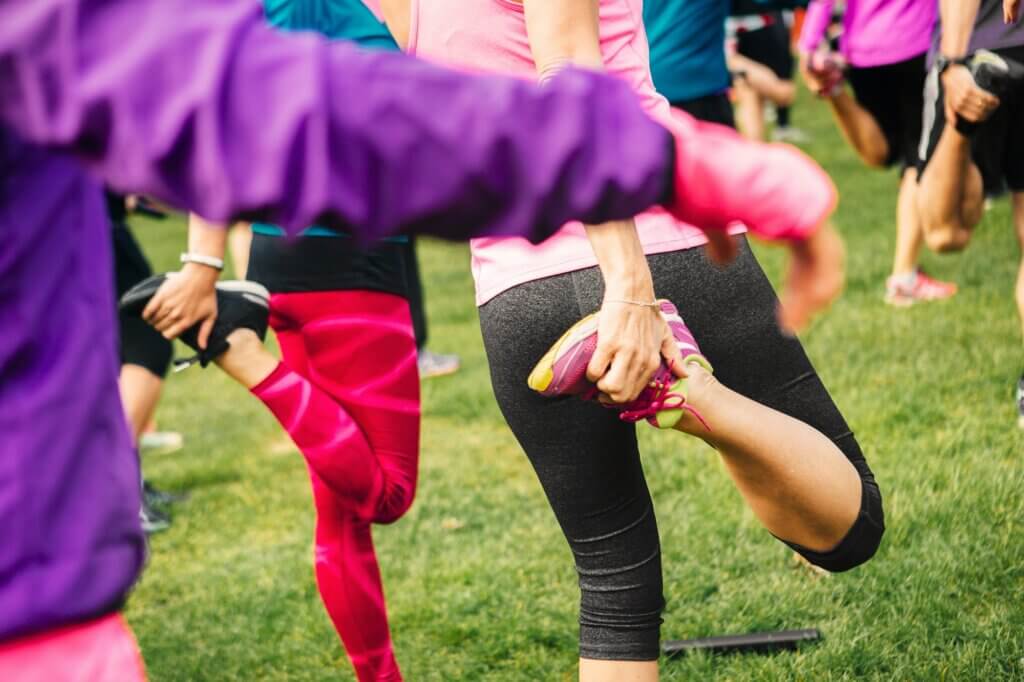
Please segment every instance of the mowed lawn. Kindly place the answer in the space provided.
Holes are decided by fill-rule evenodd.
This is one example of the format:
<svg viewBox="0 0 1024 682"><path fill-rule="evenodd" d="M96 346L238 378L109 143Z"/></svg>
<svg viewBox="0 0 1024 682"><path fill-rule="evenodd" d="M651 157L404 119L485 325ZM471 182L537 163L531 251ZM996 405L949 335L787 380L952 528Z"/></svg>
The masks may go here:
<svg viewBox="0 0 1024 682"><path fill-rule="evenodd" d="M645 462L661 529L666 599L663 634L666 640L770 629L819 627L825 639L794 653L721 657L697 655L661 662L664 680L1024 680L1024 437L1016 424L1011 391L1024 363L1012 288L1019 256L1006 200L995 201L966 255L923 258L933 275L959 282L960 294L952 301L896 311L882 304L882 284L892 260L896 174L865 170L842 143L822 105L803 97L794 120L814 136L807 148L832 174L843 195L836 221L848 243L848 286L843 298L802 336L812 358L858 436L883 489L888 530L875 561L848 574L821 577L793 562L792 552L769 536L744 506L712 450L684 436L640 427ZM494 403L478 328L465 245L422 243L433 349L462 355L460 374L425 382L421 474L417 501L405 519L375 531L398 658L408 680L571 680L576 676L577 590L572 559L535 478ZM175 507L173 528L153 538L151 561L126 607L153 680L352 680L349 664L317 596L312 567L312 508L304 461L262 405L215 369L195 368L170 377L158 417L161 428L180 430L187 440L183 452L145 457L145 474L162 488L191 491L191 499ZM173 268L186 238L182 221L137 221L137 233L158 268ZM776 250L761 249L766 268L777 278L781 261Z"/></svg>

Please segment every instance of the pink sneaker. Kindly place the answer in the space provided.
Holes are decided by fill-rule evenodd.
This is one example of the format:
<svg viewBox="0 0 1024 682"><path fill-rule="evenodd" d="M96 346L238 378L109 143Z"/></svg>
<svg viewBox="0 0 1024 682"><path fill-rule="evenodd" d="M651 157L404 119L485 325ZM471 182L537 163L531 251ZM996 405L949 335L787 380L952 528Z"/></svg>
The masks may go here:
<svg viewBox="0 0 1024 682"><path fill-rule="evenodd" d="M909 276L894 275L889 277L886 282L885 303L900 307L908 307L917 303L948 299L956 294L958 289L955 283L935 280L919 268Z"/></svg>
<svg viewBox="0 0 1024 682"><path fill-rule="evenodd" d="M596 387L586 376L586 369L597 345L598 314L594 313L582 319L571 327L549 350L537 364L528 378L529 387L548 397L567 395L576 395L586 400L597 400L599 393ZM706 426L704 420L686 401L686 379L677 378L664 361L656 371L649 384L634 401L626 404L604 406L620 411L620 418L625 421L634 422L644 419L658 428L672 428L679 422L684 410L691 412ZM684 363L696 362L711 372L711 365L701 353L696 341L671 302L662 298L660 304L662 313L678 344Z"/></svg>

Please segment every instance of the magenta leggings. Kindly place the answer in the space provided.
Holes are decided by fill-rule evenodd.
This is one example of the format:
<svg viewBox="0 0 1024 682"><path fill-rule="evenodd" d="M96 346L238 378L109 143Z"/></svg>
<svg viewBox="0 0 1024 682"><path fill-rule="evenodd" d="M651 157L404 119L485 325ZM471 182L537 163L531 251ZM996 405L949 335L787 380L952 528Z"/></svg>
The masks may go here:
<svg viewBox="0 0 1024 682"><path fill-rule="evenodd" d="M401 517L413 501L417 479L420 406L415 344L407 300L396 295L361 290L272 294L270 324L277 334L284 359L273 373L251 391L272 411L306 459L310 472L317 515L315 538L315 571L321 597L361 682L401 680L393 653L379 568L372 543L371 523L390 523Z"/></svg>

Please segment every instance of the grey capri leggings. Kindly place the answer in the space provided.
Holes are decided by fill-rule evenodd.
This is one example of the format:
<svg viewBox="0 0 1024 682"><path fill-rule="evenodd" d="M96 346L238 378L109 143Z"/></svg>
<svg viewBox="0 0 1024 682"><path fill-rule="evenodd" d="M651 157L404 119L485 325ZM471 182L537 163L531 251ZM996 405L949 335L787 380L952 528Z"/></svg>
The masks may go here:
<svg viewBox="0 0 1024 682"><path fill-rule="evenodd" d="M572 323L599 308L604 288L598 269L591 268L518 285L479 307L480 319L496 398L506 419L533 466L574 555L580 586L580 656L594 659L657 660L663 602L659 536L651 500L641 465L634 426L619 420L613 411L577 399L545 400L527 387L526 378L534 363ZM648 256L657 294L674 302L713 366L719 381L737 392L809 424L832 439L856 468L863 483L860 514L844 539L829 553L817 553L798 546L792 547L812 563L831 571L849 570L873 557L885 529L880 491L855 438L808 359L799 341L783 335L776 324L776 295L743 238L737 260L724 270L708 262L701 248Z"/></svg>

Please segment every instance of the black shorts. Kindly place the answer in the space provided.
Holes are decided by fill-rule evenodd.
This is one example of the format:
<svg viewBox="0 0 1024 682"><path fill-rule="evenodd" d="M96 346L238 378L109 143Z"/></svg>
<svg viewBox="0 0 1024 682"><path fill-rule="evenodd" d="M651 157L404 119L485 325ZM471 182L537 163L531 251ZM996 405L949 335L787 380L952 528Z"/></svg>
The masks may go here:
<svg viewBox="0 0 1024 682"><path fill-rule="evenodd" d="M173 353L172 344L151 326L138 316L119 314L120 363L141 366L157 377L166 377ZM118 298L135 285L152 275L152 270L140 247L124 222L114 222L112 226L116 292ZM118 218L117 211L111 211L112 220Z"/></svg>
<svg viewBox="0 0 1024 682"><path fill-rule="evenodd" d="M847 76L859 104L874 117L887 141L889 153L886 165L902 164L903 169L917 167L919 141L921 136L923 95L926 76L925 53L904 61L875 67L851 68Z"/></svg>
<svg viewBox="0 0 1024 682"><path fill-rule="evenodd" d="M295 293L319 291L366 290L388 293L408 298L407 270L405 260L409 252L407 244L397 241L385 241L369 248L361 248L350 236L305 236L294 239L255 233L251 245L247 279L261 283L272 293Z"/></svg>
<svg viewBox="0 0 1024 682"><path fill-rule="evenodd" d="M1003 191L1024 192L1024 86L1018 86L1014 91L1003 97L997 110L981 125L971 138L971 150L972 160L981 173L986 194L997 194ZM924 113L923 131L920 142L918 165L919 172L923 172L933 154L945 127L945 108L937 70L933 68L928 74L923 105ZM1024 46L1015 48L993 50L998 54L1019 62L1024 62Z"/></svg>
<svg viewBox="0 0 1024 682"><path fill-rule="evenodd" d="M780 13L775 13L773 23L756 30L738 32L736 38L736 48L738 53L771 69L778 78L785 80L792 80L795 66L789 42L789 31Z"/></svg>
<svg viewBox="0 0 1024 682"><path fill-rule="evenodd" d="M727 95L723 92L705 96L696 99L672 102L672 106L687 112L698 120L720 124L736 129L733 109Z"/></svg>

